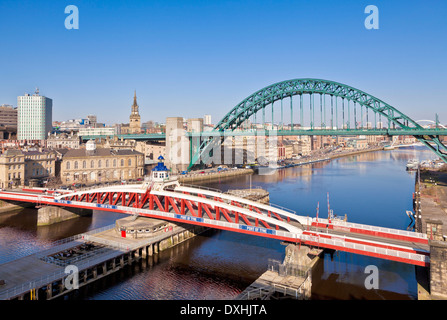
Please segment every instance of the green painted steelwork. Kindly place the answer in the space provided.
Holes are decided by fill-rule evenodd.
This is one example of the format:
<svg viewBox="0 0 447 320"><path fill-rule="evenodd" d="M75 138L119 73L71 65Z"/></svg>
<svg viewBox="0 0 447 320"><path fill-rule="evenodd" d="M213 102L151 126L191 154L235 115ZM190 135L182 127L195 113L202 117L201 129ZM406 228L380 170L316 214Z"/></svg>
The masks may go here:
<svg viewBox="0 0 447 320"><path fill-rule="evenodd" d="M239 127L245 120L262 109L267 105L287 97L291 97L295 95L309 94L313 96L315 94L325 94L355 102L361 106L364 106L374 112L387 118L400 128L418 127L423 128L410 118L393 107L379 99L362 91L346 85L332 81L317 79L295 79L281 82L274 84L259 90L242 101L224 116L214 129L218 131L233 130ZM313 100L312 97L311 102L312 115L314 115Z"/></svg>
<svg viewBox="0 0 447 320"><path fill-rule="evenodd" d="M431 129L424 128L420 129L342 129L334 130L328 129L296 130L245 130L225 131L221 132L217 131L197 132L188 132L185 134L189 137L200 137L204 138L209 137L221 137L244 136L259 136L264 133L267 136L273 135L282 136L311 136L315 135L328 136L344 136L367 135L376 135L399 136L407 135L409 136L422 135L447 136L447 129Z"/></svg>
<svg viewBox="0 0 447 320"><path fill-rule="evenodd" d="M447 163L447 149L439 139L439 135L446 135L446 130L427 130L409 117L385 102L365 92L347 85L332 81L307 78L304 79L296 79L279 82L257 91L243 100L226 114L215 127L212 131L221 135L225 135L229 132L233 135L237 135L236 129L240 128L242 123L254 115L256 123L256 113L261 110L263 117L263 125L265 129L265 107L271 104L273 109L274 102L281 100L281 123L283 119L282 108L282 100L290 97L291 129L286 133L281 134L282 129L276 134L283 135L355 135L359 134L368 135L378 134L397 135L413 135ZM304 126L302 104L302 99L304 94L310 95L309 105L310 130L295 130L293 119L293 112L292 97L300 94L300 127ZM320 114L321 123L320 130L316 130L314 100L315 94L320 94L320 112L323 112L321 104L321 96L331 95L331 128L326 130L326 118L324 118L324 125L323 129L323 115ZM216 146L216 142L210 143L213 139L209 138L204 140L192 158L188 170L204 156L206 158L211 151L211 147ZM368 124L370 110L374 113L374 128L363 129L363 107L365 110ZM382 124L382 116L388 120L388 129L377 128L377 117ZM342 125L340 131L339 124L338 100L342 98ZM356 112L358 105L361 109L362 117L361 130L358 126ZM351 129L351 102L354 102L354 129ZM334 125L333 102L335 97L335 123ZM347 117L345 117L345 98L347 102ZM272 126L273 124L273 110L272 111ZM324 108L326 117L326 104Z"/></svg>

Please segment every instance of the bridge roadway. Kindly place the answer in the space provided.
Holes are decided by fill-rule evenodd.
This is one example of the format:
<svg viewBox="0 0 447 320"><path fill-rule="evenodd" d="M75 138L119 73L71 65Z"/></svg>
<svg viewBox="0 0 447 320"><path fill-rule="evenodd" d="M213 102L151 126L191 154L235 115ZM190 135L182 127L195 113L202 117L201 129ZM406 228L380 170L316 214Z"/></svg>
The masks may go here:
<svg viewBox="0 0 447 320"><path fill-rule="evenodd" d="M294 211L271 204L267 205L234 196L217 190L181 185L176 181L167 181L166 183L158 184L121 185L85 190L70 191L60 195L44 194L41 189L24 189L20 191L0 191L0 199L29 202L33 202L37 204L111 211L203 226L276 239L288 242L349 252L422 266L427 266L431 263L427 236L424 234L402 230L351 223L335 219L331 221L324 219L297 215Z"/></svg>
<svg viewBox="0 0 447 320"><path fill-rule="evenodd" d="M271 130L267 129L254 129L218 131L189 132L185 132L185 135L191 138L222 137L245 136L259 136L263 135L270 136L304 136L321 135L326 136L341 135L345 136L348 135L352 136L363 135L383 135L392 136L415 135L447 135L447 129L443 128L424 128L390 129L386 128L382 129L368 128L344 129L336 129L315 128L311 129L296 129L292 130L288 129ZM124 134L116 135L120 139L125 139L151 141L165 140L167 138L163 132L159 134ZM114 135L86 135L81 137L85 141L97 138L112 138Z"/></svg>

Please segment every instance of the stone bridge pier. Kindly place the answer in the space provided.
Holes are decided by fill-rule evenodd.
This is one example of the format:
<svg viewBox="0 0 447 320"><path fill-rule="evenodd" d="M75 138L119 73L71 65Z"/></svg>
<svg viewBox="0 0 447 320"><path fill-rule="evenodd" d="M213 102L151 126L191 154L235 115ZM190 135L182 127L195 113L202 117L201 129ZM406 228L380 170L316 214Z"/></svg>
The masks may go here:
<svg viewBox="0 0 447 320"><path fill-rule="evenodd" d="M81 208L63 207L47 205L42 207L38 209L38 213L37 224L39 226L49 225L79 217L80 216L91 215L94 210Z"/></svg>

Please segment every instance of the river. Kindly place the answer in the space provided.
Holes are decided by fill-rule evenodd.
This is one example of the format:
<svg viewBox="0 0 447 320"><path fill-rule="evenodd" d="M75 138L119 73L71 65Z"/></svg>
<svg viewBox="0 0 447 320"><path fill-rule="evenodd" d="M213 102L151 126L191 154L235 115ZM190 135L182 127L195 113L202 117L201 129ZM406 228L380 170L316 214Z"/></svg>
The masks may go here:
<svg viewBox="0 0 447 320"><path fill-rule="evenodd" d="M327 217L328 207L328 194L330 207L338 217L347 215L348 221L406 230L410 222L405 212L412 209L412 196L414 189L414 174L405 170L406 161L413 158L428 159L436 158L431 152L422 148L372 152L340 158L320 163L278 170L270 175L241 176L203 185L224 190L254 187L261 187L269 191L271 202L294 210L301 215L315 217L318 205L320 217ZM285 247L279 241L224 231L209 231L176 247L162 252L157 256L120 271L72 294L69 298L92 300L132 300L155 299L159 300L206 299L233 299L267 269L268 259L283 260ZM417 299L417 288L414 266L349 253L337 252L332 256L326 253L313 277L312 299ZM20 212L0 215L0 263L8 261L46 248L52 241L111 224L123 215L115 213L95 211L91 217L83 217L50 226L36 227L37 218L35 209L26 209ZM379 269L379 290L366 290L364 283L367 276L364 269L371 264Z"/></svg>

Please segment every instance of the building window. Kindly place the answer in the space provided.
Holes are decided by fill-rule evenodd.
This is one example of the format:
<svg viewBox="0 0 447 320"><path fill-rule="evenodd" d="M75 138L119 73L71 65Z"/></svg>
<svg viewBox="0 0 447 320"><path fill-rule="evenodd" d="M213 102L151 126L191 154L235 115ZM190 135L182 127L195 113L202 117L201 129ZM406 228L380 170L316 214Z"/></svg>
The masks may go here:
<svg viewBox="0 0 447 320"><path fill-rule="evenodd" d="M131 159L128 159L128 166L131 166L132 162Z"/></svg>
<svg viewBox="0 0 447 320"><path fill-rule="evenodd" d="M107 159L105 163L106 168L110 167L109 166L109 160Z"/></svg>
<svg viewBox="0 0 447 320"><path fill-rule="evenodd" d="M89 167L94 168L94 162L95 161L91 160L91 166Z"/></svg>
<svg viewBox="0 0 447 320"><path fill-rule="evenodd" d="M116 167L116 159L113 159L113 167Z"/></svg>
<svg viewBox="0 0 447 320"><path fill-rule="evenodd" d="M69 170L70 170L70 162L67 161L66 165L66 169Z"/></svg>
<svg viewBox="0 0 447 320"><path fill-rule="evenodd" d="M124 165L124 159L121 159L121 167L125 166Z"/></svg>
<svg viewBox="0 0 447 320"><path fill-rule="evenodd" d="M78 169L78 161L75 161L74 164L74 169Z"/></svg>
<svg viewBox="0 0 447 320"><path fill-rule="evenodd" d="M86 167L86 162L84 159L83 164L83 169L87 168Z"/></svg>
<svg viewBox="0 0 447 320"><path fill-rule="evenodd" d="M98 162L98 168L101 168L102 164L100 159Z"/></svg>

